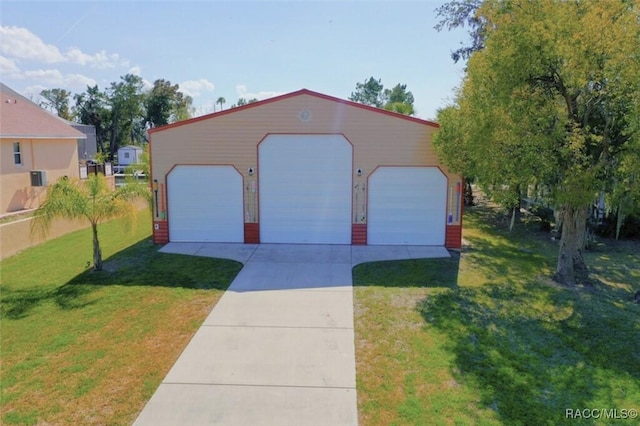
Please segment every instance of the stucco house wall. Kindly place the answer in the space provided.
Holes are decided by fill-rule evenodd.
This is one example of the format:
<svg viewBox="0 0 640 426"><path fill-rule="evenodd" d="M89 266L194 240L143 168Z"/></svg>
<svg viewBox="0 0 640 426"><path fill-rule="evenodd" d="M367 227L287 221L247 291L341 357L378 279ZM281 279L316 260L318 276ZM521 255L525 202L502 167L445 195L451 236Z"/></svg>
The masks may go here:
<svg viewBox="0 0 640 426"><path fill-rule="evenodd" d="M84 134L68 125L66 121L49 113L0 82L0 176L0 214L21 210L37 208L46 192L46 186L31 186L31 171L44 171L46 175L46 182L51 183L63 176L79 178L77 140L87 138ZM18 165L14 154L14 145L19 142L20 160Z"/></svg>
<svg viewBox="0 0 640 426"><path fill-rule="evenodd" d="M63 176L78 178L78 166L77 143L75 139L38 139L0 138L0 179L1 183L0 188L1 199L0 208L0 214L22 210L37 208L46 192L47 186L31 186L31 171L40 170L46 172L46 180L49 185ZM13 146L14 142L19 142L21 148L22 164L14 164Z"/></svg>

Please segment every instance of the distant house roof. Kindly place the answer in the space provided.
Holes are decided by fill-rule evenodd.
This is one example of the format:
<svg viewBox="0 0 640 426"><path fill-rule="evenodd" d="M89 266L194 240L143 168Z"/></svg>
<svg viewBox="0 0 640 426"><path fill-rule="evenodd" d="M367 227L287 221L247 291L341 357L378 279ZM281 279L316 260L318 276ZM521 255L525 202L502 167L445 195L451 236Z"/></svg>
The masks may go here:
<svg viewBox="0 0 640 426"><path fill-rule="evenodd" d="M28 99L11 89L3 83L0 83L0 137L7 138L16 137L14 138L54 139L85 139L86 135L70 126L66 121L50 113Z"/></svg>
<svg viewBox="0 0 640 426"><path fill-rule="evenodd" d="M142 148L138 146L130 145L126 146L124 146L119 148L118 150L128 149L132 149L142 151Z"/></svg>

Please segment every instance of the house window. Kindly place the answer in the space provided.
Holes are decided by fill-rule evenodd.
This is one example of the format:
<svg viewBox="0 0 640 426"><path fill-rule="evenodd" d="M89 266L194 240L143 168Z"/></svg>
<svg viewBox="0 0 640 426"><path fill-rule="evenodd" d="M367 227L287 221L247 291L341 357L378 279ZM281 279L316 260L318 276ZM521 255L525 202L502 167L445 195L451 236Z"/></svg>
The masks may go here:
<svg viewBox="0 0 640 426"><path fill-rule="evenodd" d="M124 154L124 158L127 159L131 158L130 157L129 152L125 152Z"/></svg>
<svg viewBox="0 0 640 426"><path fill-rule="evenodd" d="M20 142L14 142L13 145L14 160L14 164L18 165L22 165L22 157L21 153Z"/></svg>

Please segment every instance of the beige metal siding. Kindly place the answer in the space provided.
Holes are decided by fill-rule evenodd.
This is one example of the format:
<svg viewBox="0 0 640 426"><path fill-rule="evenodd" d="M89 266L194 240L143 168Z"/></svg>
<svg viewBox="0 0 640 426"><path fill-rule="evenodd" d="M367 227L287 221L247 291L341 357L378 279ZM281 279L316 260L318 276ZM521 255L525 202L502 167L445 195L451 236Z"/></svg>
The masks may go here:
<svg viewBox="0 0 640 426"><path fill-rule="evenodd" d="M165 183L167 175L173 166L179 164L227 164L235 166L243 176L245 191L245 213L249 213L249 218L257 217L251 194L246 188L257 180L257 146L267 134L343 134L353 145L354 186L358 184L358 190L353 190L354 223L366 223L366 191L359 192L367 182L367 177L379 166L440 166L431 144L432 134L438 129L425 124L307 94L300 95L225 113L151 133L152 178ZM443 169L450 183L454 185L459 178ZM256 171L253 176L249 176L247 171L250 166ZM363 170L362 176L356 176L355 171L359 168ZM304 110L309 116L306 122L301 115ZM364 214L360 214L364 207Z"/></svg>

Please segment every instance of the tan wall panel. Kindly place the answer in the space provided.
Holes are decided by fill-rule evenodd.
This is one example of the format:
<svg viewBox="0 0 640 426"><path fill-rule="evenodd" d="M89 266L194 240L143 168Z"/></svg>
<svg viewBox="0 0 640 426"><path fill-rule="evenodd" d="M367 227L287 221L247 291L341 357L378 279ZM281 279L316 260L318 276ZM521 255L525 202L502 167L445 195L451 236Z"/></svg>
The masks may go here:
<svg viewBox="0 0 640 426"><path fill-rule="evenodd" d="M162 183L173 166L177 164L230 164L235 166L243 176L245 184L245 211L254 209L252 198L246 187L252 181L257 181L258 173L251 177L246 173L249 166L257 170L257 145L267 135L272 133L331 134L343 134L353 145L354 185L359 184L353 193L354 219L356 223L366 222L366 191L362 191L369 175L379 166L441 166L431 145L431 138L437 128L421 123L309 95L296 96L192 122L153 133L151 137L152 169L153 178ZM458 177L445 171L450 183L454 185ZM311 114L306 122L300 118L301 111L307 111ZM360 167L363 171L362 176L356 176L355 172Z"/></svg>
<svg viewBox="0 0 640 426"><path fill-rule="evenodd" d="M30 173L33 170L45 170L48 184L54 183L60 176L79 177L77 146L77 141L73 139L5 139L0 140L1 157L0 180L0 214L26 209L37 208L46 192L46 187L31 187ZM22 165L14 165L13 145L16 141L21 143Z"/></svg>
<svg viewBox="0 0 640 426"><path fill-rule="evenodd" d="M46 236L41 235L36 232L31 235L31 227L32 219L30 218L0 225L0 259L3 259L27 248L31 247L74 231L88 227L90 223L80 220L56 219L52 221L50 229ZM87 246L90 247L90 241Z"/></svg>
<svg viewBox="0 0 640 426"><path fill-rule="evenodd" d="M22 173L6 174L1 176L1 199L0 214L28 209L32 209L38 207L46 192L46 187L31 187L30 175L27 171Z"/></svg>
<svg viewBox="0 0 640 426"><path fill-rule="evenodd" d="M90 226L89 222L83 219L73 220L61 218L53 219L48 231L45 236L36 231L31 233L32 218L26 218L3 224L0 224L0 259L4 259L25 249L59 237L71 232L86 228ZM148 209L148 205L146 201L139 200L135 203L138 210ZM88 239L87 244L89 250L91 242Z"/></svg>
<svg viewBox="0 0 640 426"><path fill-rule="evenodd" d="M38 170L49 170L52 174L54 179L49 182L53 182L58 178L65 175L71 178L75 177L79 177L78 167L77 140L37 140L32 140L33 164L33 169Z"/></svg>

